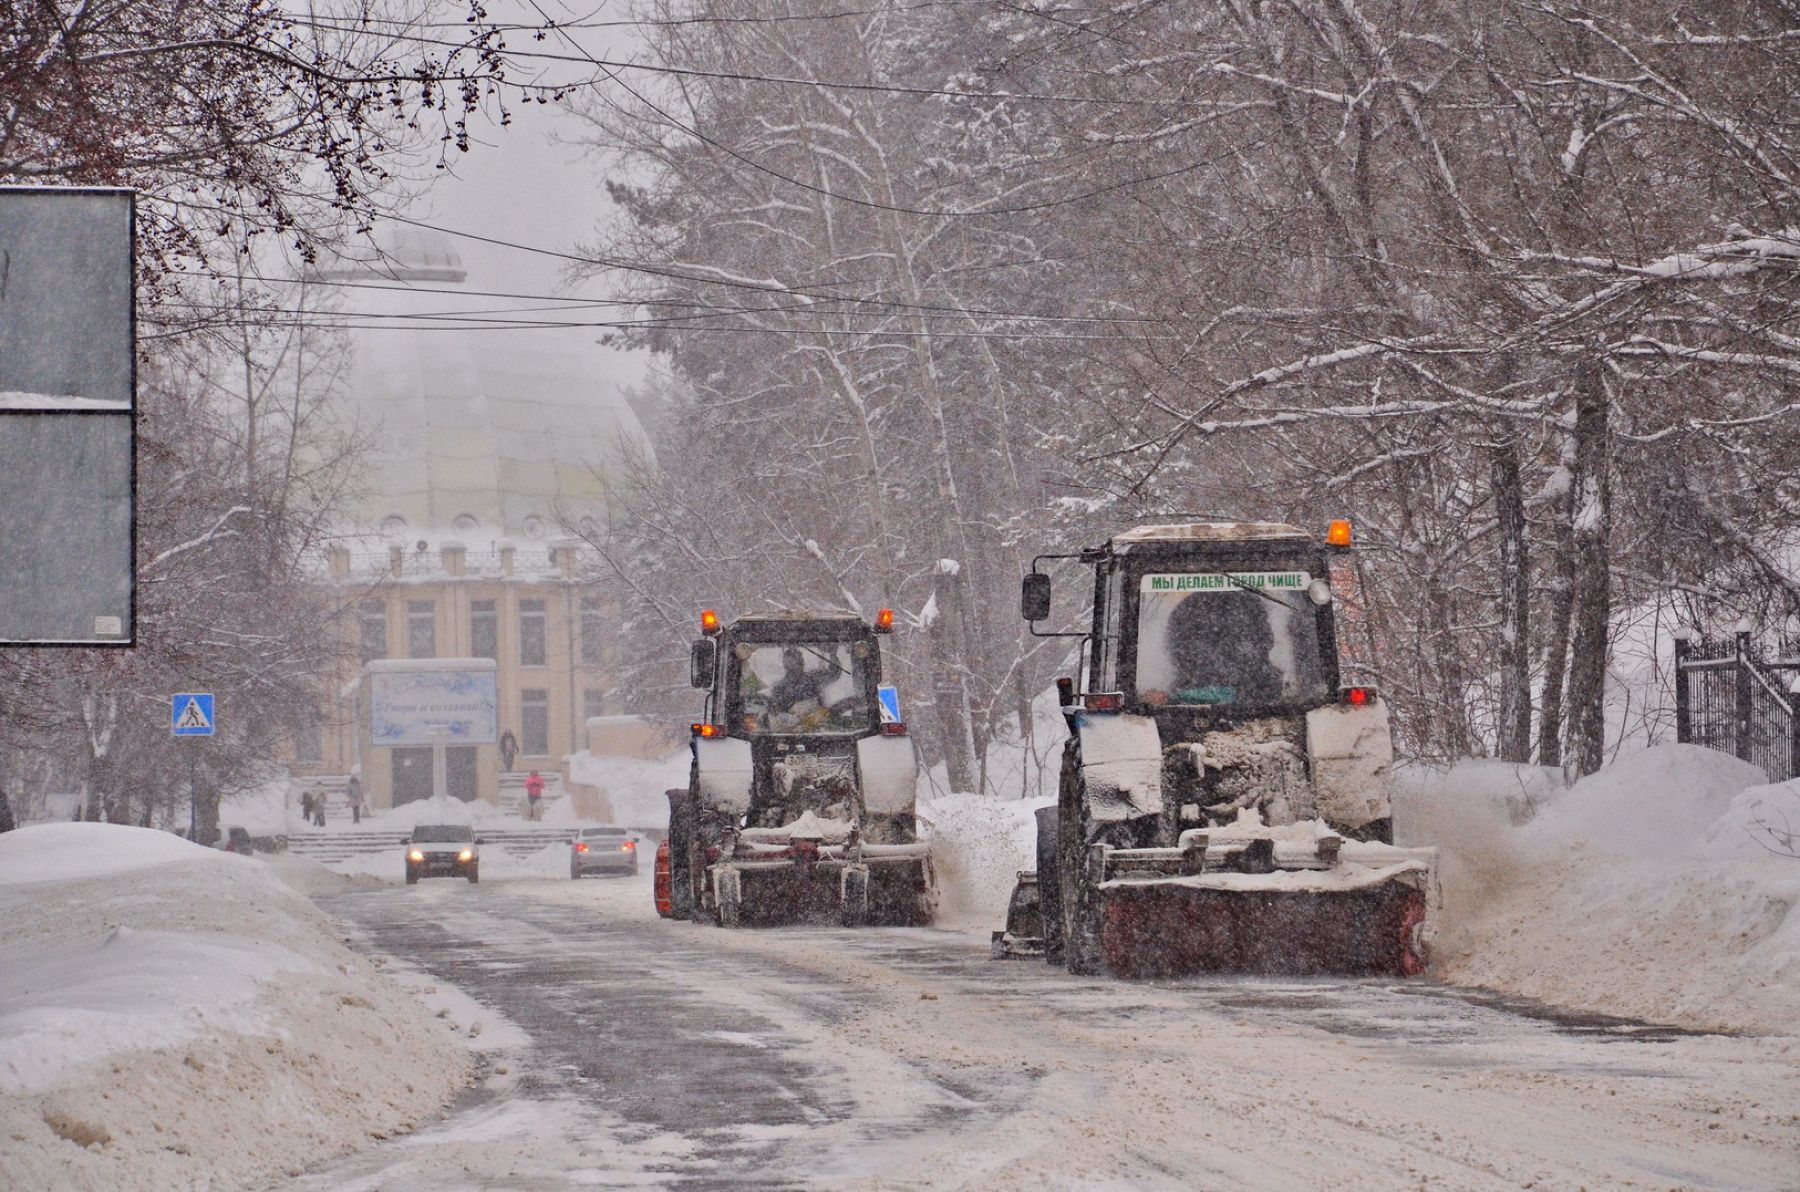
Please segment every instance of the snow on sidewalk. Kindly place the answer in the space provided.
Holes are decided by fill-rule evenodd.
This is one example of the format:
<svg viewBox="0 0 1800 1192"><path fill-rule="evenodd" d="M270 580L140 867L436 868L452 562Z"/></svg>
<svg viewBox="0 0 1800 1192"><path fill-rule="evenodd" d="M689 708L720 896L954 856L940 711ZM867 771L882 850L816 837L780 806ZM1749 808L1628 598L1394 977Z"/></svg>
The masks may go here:
<svg viewBox="0 0 1800 1192"><path fill-rule="evenodd" d="M1632 753L1563 792L1546 792L1535 769L1521 766L1516 781L1495 781L1495 763L1468 763L1403 784L1396 802L1396 827L1404 842L1439 845L1445 903L1436 915L1435 972L1444 979L1542 999L1559 1005L1702 1028L1800 1035L1800 858L1782 854L1781 824L1800 826L1800 782L1769 786L1760 770L1727 755L1695 746L1667 744ZM1535 792L1526 800L1502 797L1508 789Z"/></svg>
<svg viewBox="0 0 1800 1192"><path fill-rule="evenodd" d="M203 849L163 832L113 825L66 822L0 834L0 1140L0 1188L235 1187L299 1169L420 1124L466 1086L472 1066L468 1050L431 1011L343 944L326 918L264 862ZM352 881L309 872L311 881Z"/></svg>

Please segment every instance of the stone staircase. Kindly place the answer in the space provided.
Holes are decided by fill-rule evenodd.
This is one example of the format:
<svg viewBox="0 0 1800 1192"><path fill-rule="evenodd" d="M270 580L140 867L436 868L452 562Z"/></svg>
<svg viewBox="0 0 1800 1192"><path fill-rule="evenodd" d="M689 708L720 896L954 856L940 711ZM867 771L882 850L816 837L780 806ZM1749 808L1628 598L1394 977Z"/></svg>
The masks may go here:
<svg viewBox="0 0 1800 1192"><path fill-rule="evenodd" d="M292 833L286 838L287 852L327 864L366 855L398 854L402 840L410 837L410 828L373 826L366 818L364 825L344 830L319 830ZM516 827L475 826L474 833L483 840L482 848L500 850L515 856L527 856L553 844L566 844L575 837L579 828L527 824Z"/></svg>
<svg viewBox="0 0 1800 1192"><path fill-rule="evenodd" d="M497 793L498 804L503 811L525 820L527 799L523 786L529 772L502 772L499 777L499 785ZM566 797L566 791L562 785L560 772L552 771L547 773L539 771L546 783L540 803L540 814L545 813L558 801Z"/></svg>

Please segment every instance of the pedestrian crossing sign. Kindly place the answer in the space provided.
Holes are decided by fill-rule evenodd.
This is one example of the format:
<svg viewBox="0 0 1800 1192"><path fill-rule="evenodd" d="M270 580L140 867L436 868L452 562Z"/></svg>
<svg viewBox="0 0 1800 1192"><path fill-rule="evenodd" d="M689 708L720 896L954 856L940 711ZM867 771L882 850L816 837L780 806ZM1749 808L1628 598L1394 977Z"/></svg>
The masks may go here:
<svg viewBox="0 0 1800 1192"><path fill-rule="evenodd" d="M214 710L214 696L210 693L180 693L171 697L172 733L175 737L194 736L213 736L215 731Z"/></svg>

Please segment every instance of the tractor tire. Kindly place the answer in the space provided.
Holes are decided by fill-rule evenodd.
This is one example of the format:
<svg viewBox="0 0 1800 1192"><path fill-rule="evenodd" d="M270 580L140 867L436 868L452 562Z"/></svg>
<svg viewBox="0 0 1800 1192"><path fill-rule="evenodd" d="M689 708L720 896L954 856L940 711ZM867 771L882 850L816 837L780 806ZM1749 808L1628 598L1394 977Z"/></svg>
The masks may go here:
<svg viewBox="0 0 1800 1192"><path fill-rule="evenodd" d="M841 899L839 915L841 925L847 927L862 927L868 925L870 918L870 872L866 865L847 866L841 876Z"/></svg>
<svg viewBox="0 0 1800 1192"><path fill-rule="evenodd" d="M409 869L406 873L405 878L405 884L410 885L416 884L419 880L419 875L415 872Z"/></svg>
<svg viewBox="0 0 1800 1192"><path fill-rule="evenodd" d="M1059 811L1056 806L1037 809L1036 872L1038 876L1039 903L1045 947L1044 956L1047 963L1060 966L1064 963L1063 931L1058 860L1058 823Z"/></svg>
<svg viewBox="0 0 1800 1192"><path fill-rule="evenodd" d="M1073 741L1065 750L1063 777L1059 792L1056 840L1056 877L1061 959L1072 974L1093 975L1103 972L1099 936L1099 894L1090 880L1088 836L1085 798Z"/></svg>
<svg viewBox="0 0 1800 1192"><path fill-rule="evenodd" d="M694 882L694 850L696 846L697 820L697 797L691 788L666 791L670 807L669 826L670 900L670 918L677 920L693 920L698 918L698 900Z"/></svg>
<svg viewBox="0 0 1800 1192"><path fill-rule="evenodd" d="M467 879L469 883L474 884L479 881L479 869L471 867L467 873Z"/></svg>
<svg viewBox="0 0 1800 1192"><path fill-rule="evenodd" d="M718 925L727 928L737 928L742 926L742 887L741 876L736 870L725 868L718 871L716 878L716 888Z"/></svg>

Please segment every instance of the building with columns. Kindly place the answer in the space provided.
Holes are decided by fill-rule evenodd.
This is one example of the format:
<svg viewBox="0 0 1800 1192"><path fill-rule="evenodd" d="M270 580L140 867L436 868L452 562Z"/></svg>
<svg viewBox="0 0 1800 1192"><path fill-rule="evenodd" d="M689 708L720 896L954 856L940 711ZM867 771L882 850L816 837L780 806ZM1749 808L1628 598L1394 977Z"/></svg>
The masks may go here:
<svg viewBox="0 0 1800 1192"><path fill-rule="evenodd" d="M621 712L615 675L615 604L575 531L604 523L607 475L650 456L639 422L607 375L608 359L583 330L523 328L471 329L465 320L510 302L478 294L450 241L436 233L403 227L366 261L336 261L311 276L338 286L353 329L339 406L373 442L365 461L366 489L354 501L353 522L326 552L324 577L351 607L352 653L361 664L387 660L376 672L405 671L404 659L437 671L492 671L499 726L517 745L512 771L539 770L552 779L567 754L586 747L586 720ZM433 745L381 743L372 733L370 668L349 663L316 733L305 733L296 746L293 771L330 787L357 771L372 809L432 794ZM452 796L496 800L504 767L499 744L446 742L440 778ZM453 329L441 321L446 311L459 318ZM454 667L455 659L481 660L467 668Z"/></svg>

